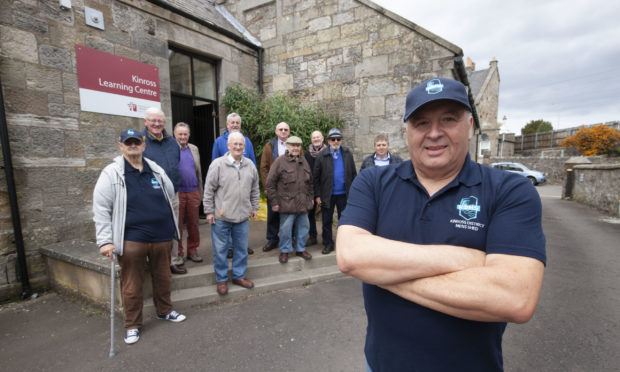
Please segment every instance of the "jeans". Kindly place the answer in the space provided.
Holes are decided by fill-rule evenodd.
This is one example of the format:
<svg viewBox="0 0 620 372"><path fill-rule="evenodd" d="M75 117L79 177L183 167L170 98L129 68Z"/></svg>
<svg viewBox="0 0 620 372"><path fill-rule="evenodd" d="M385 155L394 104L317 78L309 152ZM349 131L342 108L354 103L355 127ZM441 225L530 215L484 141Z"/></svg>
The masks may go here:
<svg viewBox="0 0 620 372"><path fill-rule="evenodd" d="M195 190L191 192L179 192L179 209L178 220L180 236L178 244L178 255L183 257L183 229L184 221L187 226L187 255L196 254L197 252L197 248L200 244L200 237L198 223L198 212L201 201L201 196L198 190Z"/></svg>
<svg viewBox="0 0 620 372"><path fill-rule="evenodd" d="M300 252L305 251L305 239L309 229L309 225L307 213L289 214L280 213L280 227L279 231L280 235L280 252L285 253L290 253L293 251L292 242L292 233L294 233L295 239L295 251Z"/></svg>
<svg viewBox="0 0 620 372"><path fill-rule="evenodd" d="M237 223L233 223L216 219L214 225L211 225L211 231L213 251L214 270L216 275L216 281L221 282L228 281L228 263L227 259L228 243L229 238L232 238L233 257L232 262L232 279L241 279L245 278L245 272L247 268L248 256L248 246L249 220Z"/></svg>
<svg viewBox="0 0 620 372"><path fill-rule="evenodd" d="M332 229L334 208L335 210L336 206L338 210L338 218L340 219L342 212L346 205L346 194L340 195L331 195L329 204L329 208L322 208L322 233L323 245L333 245Z"/></svg>
<svg viewBox="0 0 620 372"><path fill-rule="evenodd" d="M278 234L280 222L279 218L280 214L272 210L272 205L269 199L267 199L267 227L266 238L270 243L277 244L279 240Z"/></svg>
<svg viewBox="0 0 620 372"><path fill-rule="evenodd" d="M313 204L313 208L307 212L309 223L309 232L308 234L310 238L317 238L316 219L316 204Z"/></svg>

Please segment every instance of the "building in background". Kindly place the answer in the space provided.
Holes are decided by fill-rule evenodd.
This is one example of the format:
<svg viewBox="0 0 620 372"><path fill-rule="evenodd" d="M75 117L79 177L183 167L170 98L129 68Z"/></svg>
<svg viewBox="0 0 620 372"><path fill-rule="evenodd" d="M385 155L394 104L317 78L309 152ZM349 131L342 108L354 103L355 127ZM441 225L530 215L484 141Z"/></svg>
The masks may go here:
<svg viewBox="0 0 620 372"><path fill-rule="evenodd" d="M307 103L319 103L344 119L343 134L357 164L373 150L373 139L378 132L388 134L392 151L407 157L402 117L407 93L420 82L435 76L454 78L470 86L472 106L484 112L484 122L496 123L497 113L491 114L493 104L497 107L497 94L489 100L485 92L498 92L497 64L490 63L495 72L489 83L484 80L476 94L477 76L467 73L461 48L368 0L249 0L102 0L95 2L67 0L30 2L20 1L7 2L0 13L0 78L17 194L30 278L34 287L47 284L46 267L38 249L49 244L75 240L95 241L91 209L92 189L101 170L116 154L113 145L122 129L143 127L140 111L144 109L144 96L160 104L167 117L166 129L171 132L173 123L183 121L191 125L191 142L200 148L203 173L208 169L213 142L225 127L226 112L219 104L227 87L236 84L270 94L279 92L297 96ZM19 293L17 259L5 172L0 173L0 300ZM153 79L130 74L120 82L110 78L94 78L97 92L111 98L96 101L103 109L93 113L86 103L93 87L84 84L83 73L98 73L106 68L106 61L120 65L127 63L158 71ZM76 50L99 52L104 57L85 64ZM105 113L119 98L125 114ZM479 139L474 139L469 152L478 154ZM475 111L476 137L480 131L479 116Z"/></svg>

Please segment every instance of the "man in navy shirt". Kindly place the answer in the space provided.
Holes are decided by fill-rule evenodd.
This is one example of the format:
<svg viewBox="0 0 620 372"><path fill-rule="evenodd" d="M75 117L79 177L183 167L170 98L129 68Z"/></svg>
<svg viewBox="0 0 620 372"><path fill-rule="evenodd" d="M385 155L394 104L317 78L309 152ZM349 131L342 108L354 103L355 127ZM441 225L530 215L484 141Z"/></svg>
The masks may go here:
<svg viewBox="0 0 620 372"><path fill-rule="evenodd" d="M539 298L545 262L545 240L541 223L541 201L534 187L523 177L475 163L469 159L468 146L472 134L473 120L465 85L451 79L434 78L416 87L407 95L405 115L407 142L411 161L380 167L373 167L360 173L351 187L347 207L342 216L337 237L337 256L339 268L344 272L364 281L363 290L368 322L365 350L368 371L503 371L501 340L507 322L524 323L532 317Z"/></svg>
<svg viewBox="0 0 620 372"><path fill-rule="evenodd" d="M181 185L181 177L178 166L180 159L180 147L176 140L166 132L165 127L166 120L163 112L160 108L152 107L145 110L145 129L143 133L146 148L143 155L147 158L154 161L163 168L166 174L170 179L174 186L173 206L177 215L179 211L179 205L178 190ZM184 263L183 257L178 255L178 241L173 239L170 268L173 274L183 274L187 273Z"/></svg>

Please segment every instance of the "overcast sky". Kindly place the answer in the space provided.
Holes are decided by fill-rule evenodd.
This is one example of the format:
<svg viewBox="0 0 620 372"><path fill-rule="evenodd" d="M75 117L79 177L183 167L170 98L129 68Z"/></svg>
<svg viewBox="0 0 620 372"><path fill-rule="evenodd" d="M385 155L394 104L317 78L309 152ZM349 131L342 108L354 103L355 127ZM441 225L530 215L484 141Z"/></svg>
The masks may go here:
<svg viewBox="0 0 620 372"><path fill-rule="evenodd" d="M451 0L421 1L373 0L377 4L400 15L461 48L465 57L470 57L476 64L476 70L488 68L490 60L494 57L498 60L500 83L498 121L507 116L502 132L520 133L520 129L530 120L543 119L551 122L555 129L620 120L620 2L616 0L579 0L563 1L529 0L513 1L482 0L460 1Z"/></svg>

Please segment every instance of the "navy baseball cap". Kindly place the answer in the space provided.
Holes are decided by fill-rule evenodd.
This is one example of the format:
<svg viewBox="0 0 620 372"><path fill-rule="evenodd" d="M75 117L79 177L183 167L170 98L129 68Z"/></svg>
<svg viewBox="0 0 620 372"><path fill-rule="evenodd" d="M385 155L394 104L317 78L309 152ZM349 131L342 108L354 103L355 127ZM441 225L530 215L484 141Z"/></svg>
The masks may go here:
<svg viewBox="0 0 620 372"><path fill-rule="evenodd" d="M420 84L411 90L407 96L406 101L406 106L404 118L405 123L413 113L427 103L438 100L450 100L462 104L471 112L472 110L470 105L466 88L461 82L455 80L444 78L432 78Z"/></svg>
<svg viewBox="0 0 620 372"><path fill-rule="evenodd" d="M121 132L120 136L119 141L123 143L129 139L132 138L139 140L141 142L143 142L143 133L133 129L129 129L122 132Z"/></svg>

